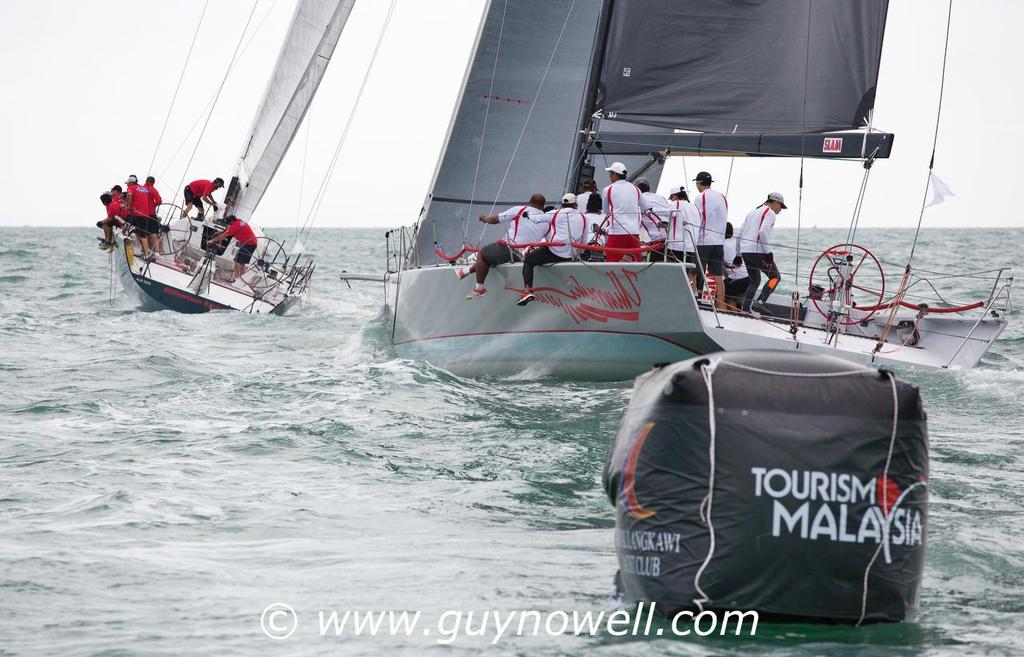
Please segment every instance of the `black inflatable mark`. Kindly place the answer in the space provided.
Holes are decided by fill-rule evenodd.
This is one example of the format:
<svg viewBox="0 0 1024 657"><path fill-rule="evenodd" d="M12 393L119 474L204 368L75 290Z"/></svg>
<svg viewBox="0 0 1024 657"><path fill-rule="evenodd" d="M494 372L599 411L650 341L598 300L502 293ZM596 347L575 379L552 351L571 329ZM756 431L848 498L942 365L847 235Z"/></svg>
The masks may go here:
<svg viewBox="0 0 1024 657"><path fill-rule="evenodd" d="M783 618L853 622L864 621L902 621L916 613L925 554L928 460L926 418L917 388L882 372L830 357L778 351L725 352L664 367L639 377L607 461L602 483L616 509L616 541L623 594L630 601L654 601L664 610L698 608L752 610ZM712 452L706 375L710 378L714 400L715 431L713 492L708 500ZM894 381L898 400L898 420L893 441Z"/></svg>

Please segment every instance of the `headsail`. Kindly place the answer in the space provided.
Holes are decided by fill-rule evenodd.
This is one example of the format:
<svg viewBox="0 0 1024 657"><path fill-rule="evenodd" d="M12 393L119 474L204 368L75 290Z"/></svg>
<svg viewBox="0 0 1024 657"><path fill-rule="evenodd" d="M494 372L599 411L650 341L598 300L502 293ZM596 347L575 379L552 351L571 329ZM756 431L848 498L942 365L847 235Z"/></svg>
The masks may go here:
<svg viewBox="0 0 1024 657"><path fill-rule="evenodd" d="M420 265L435 264L434 241L441 243L449 251L457 251L463 242L492 241L501 235L501 227L479 224L476 216L525 202L533 192L541 192L554 203L574 180L581 153L576 148L582 113L586 106L587 86L602 5L601 0L492 0L485 12L477 44L426 209L419 225L416 248Z"/></svg>
<svg viewBox="0 0 1024 657"><path fill-rule="evenodd" d="M250 217L264 194L286 153L316 92L356 0L299 0L288 33L242 152L232 187L228 192L229 204L239 216Z"/></svg>
<svg viewBox="0 0 1024 657"><path fill-rule="evenodd" d="M600 78L606 118L696 131L730 133L804 133L861 128L874 103L888 0L616 0L613 4Z"/></svg>

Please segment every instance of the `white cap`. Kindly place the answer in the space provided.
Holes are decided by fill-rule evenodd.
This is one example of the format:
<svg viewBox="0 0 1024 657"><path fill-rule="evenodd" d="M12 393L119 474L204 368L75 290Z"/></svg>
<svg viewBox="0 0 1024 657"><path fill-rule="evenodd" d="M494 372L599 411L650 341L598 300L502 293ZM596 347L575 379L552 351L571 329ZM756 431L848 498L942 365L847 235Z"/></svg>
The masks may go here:
<svg viewBox="0 0 1024 657"><path fill-rule="evenodd" d="M670 196L675 195L680 195L687 194L688 197L687 191L685 186L682 185L671 188L669 194Z"/></svg>
<svg viewBox="0 0 1024 657"><path fill-rule="evenodd" d="M125 182L129 184L137 183L138 179L135 175L130 175Z"/></svg>
<svg viewBox="0 0 1024 657"><path fill-rule="evenodd" d="M575 194L571 193L567 193L562 197L561 202L564 204L576 204L577 198Z"/></svg>
<svg viewBox="0 0 1024 657"><path fill-rule="evenodd" d="M784 210L787 207L784 201L783 195L777 192L771 192L768 196L768 201L772 201L779 202Z"/></svg>
<svg viewBox="0 0 1024 657"><path fill-rule="evenodd" d="M625 176L627 171L625 165L620 162L613 162L610 166L605 169L605 171L613 172L619 175Z"/></svg>

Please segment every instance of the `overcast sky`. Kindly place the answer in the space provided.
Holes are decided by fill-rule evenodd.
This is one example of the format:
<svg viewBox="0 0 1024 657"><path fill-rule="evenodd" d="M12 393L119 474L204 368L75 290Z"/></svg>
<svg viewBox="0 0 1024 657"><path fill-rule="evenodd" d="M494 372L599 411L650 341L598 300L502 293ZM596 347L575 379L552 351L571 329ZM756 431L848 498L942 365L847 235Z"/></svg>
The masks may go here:
<svg viewBox="0 0 1024 657"><path fill-rule="evenodd" d="M242 55L232 71L187 175L184 168L192 152L204 109L216 91L252 6L252 0L212 0L188 72L152 169L148 169L204 0L136 1L4 0L0 5L0 85L5 99L0 104L0 225L90 225L102 214L97 195L131 173L156 176L165 199L193 178L230 177L294 8L294 0L259 0ZM315 226L393 226L413 223L430 184L482 12L484 0L397 0L395 13ZM1018 28L1024 23L1024 2L1017 0L955 0L943 115L935 169L957 196L926 212L925 226L1023 226L1017 196L1008 193L1021 184L1020 147L1024 133L1024 64ZM943 0L894 0L890 3L874 125L896 134L893 156L874 167L861 226L914 226L924 189L938 94L946 5ZM358 0L309 116L254 219L264 226L290 226L307 211L351 108L389 4L388 0ZM805 172L803 225L847 226L863 171L857 163L811 162ZM744 213L773 189L782 192L795 210L799 161L736 159L728 195L736 213ZM724 191L730 160L686 158L690 179L700 168L710 170ZM675 157L666 168L662 190L682 180L683 161ZM796 224L792 209L779 225Z"/></svg>

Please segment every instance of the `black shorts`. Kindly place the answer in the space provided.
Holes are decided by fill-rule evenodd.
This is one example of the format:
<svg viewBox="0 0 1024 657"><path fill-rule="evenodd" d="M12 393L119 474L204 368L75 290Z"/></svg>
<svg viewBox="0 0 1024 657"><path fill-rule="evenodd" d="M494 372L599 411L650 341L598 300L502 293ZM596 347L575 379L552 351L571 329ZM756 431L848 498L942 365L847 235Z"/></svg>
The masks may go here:
<svg viewBox="0 0 1024 657"><path fill-rule="evenodd" d="M523 258L519 251L510 248L504 244L495 242L488 244L481 248L478 254L479 259L483 260L487 265L492 266L522 261Z"/></svg>
<svg viewBox="0 0 1024 657"><path fill-rule="evenodd" d="M151 235L159 235L161 224L159 219L152 216L142 218L143 228L145 232Z"/></svg>
<svg viewBox="0 0 1024 657"><path fill-rule="evenodd" d="M701 262L712 276L723 276L724 272L724 245L697 245L697 252L700 257Z"/></svg>
<svg viewBox="0 0 1024 657"><path fill-rule="evenodd" d="M667 250L668 260L674 260L680 262L686 262L695 263L696 260L693 252L684 251L672 249Z"/></svg>
<svg viewBox="0 0 1024 657"><path fill-rule="evenodd" d="M201 215L205 209L201 198L192 192L188 185L184 190L184 197L186 204L193 204L199 211Z"/></svg>
<svg viewBox="0 0 1024 657"><path fill-rule="evenodd" d="M725 281L725 296L738 298L743 296L746 291L750 281L749 277L744 277L740 279L731 279L727 278Z"/></svg>
<svg viewBox="0 0 1024 657"><path fill-rule="evenodd" d="M238 249L233 262L244 265L249 263L254 253L256 246L255 244L248 244L246 245L239 245Z"/></svg>
<svg viewBox="0 0 1024 657"><path fill-rule="evenodd" d="M154 218L140 215L131 215L125 218L125 222L132 226L140 237L147 237L153 232L155 232L151 223ZM157 221L157 227L159 224Z"/></svg>

